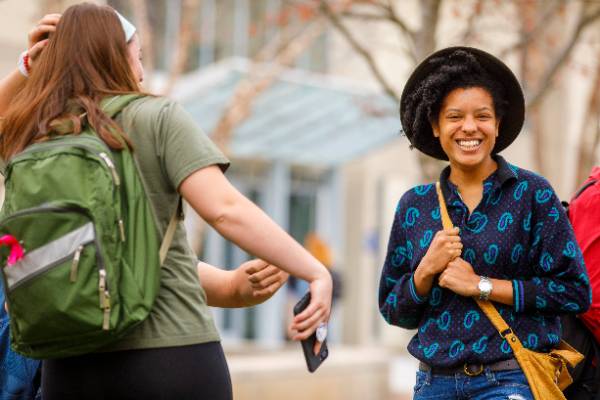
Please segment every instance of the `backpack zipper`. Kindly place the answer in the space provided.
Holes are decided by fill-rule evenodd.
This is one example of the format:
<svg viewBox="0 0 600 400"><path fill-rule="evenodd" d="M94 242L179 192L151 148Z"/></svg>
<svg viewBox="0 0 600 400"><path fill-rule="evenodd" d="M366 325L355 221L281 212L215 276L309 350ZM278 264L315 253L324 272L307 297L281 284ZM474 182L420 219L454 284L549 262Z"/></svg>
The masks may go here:
<svg viewBox="0 0 600 400"><path fill-rule="evenodd" d="M106 272L103 268L99 272L99 299L100 307L103 311L103 319L102 330L109 330L110 326L110 312L111 308L110 299L110 294L107 289Z"/></svg>
<svg viewBox="0 0 600 400"><path fill-rule="evenodd" d="M124 223L122 219L118 219L118 224L121 240L123 242L127 241L126 240L125 235L125 230Z"/></svg>
<svg viewBox="0 0 600 400"><path fill-rule="evenodd" d="M111 172L114 182L116 186L120 186L120 180L114 164L112 160L110 158L105 152L102 152L98 154L107 165L108 167Z"/></svg>
<svg viewBox="0 0 600 400"><path fill-rule="evenodd" d="M71 266L70 275L70 282L74 283L77 279L77 275L79 262L84 246L80 245L75 252Z"/></svg>

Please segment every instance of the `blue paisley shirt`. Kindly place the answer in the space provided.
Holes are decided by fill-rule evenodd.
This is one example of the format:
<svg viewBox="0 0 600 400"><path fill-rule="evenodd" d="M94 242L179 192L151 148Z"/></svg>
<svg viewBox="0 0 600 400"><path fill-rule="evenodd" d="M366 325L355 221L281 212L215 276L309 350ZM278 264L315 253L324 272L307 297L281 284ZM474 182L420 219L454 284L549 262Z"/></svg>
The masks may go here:
<svg viewBox="0 0 600 400"><path fill-rule="evenodd" d="M459 227L463 250L462 257L471 264L478 275L513 281L514 306L495 304L501 314L526 347L535 350L546 351L560 342L561 330L558 315L566 313L580 313L588 309L591 299L589 282L581 253L566 215L553 189L543 177L509 164L500 156L495 156L498 169L483 182L483 199L471 215L459 194L457 187L449 181L450 166L442 172L440 179L449 214L455 226ZM381 277L379 292L380 311L388 323L410 329L419 328L408 346L409 353L431 366L450 367L466 363L490 363L514 357L511 348L495 329L473 299L461 296L440 287L436 281L427 297L420 297L415 290L413 274L426 252L435 233L442 229L435 183L416 187L404 194L398 204L389 241L387 254Z"/></svg>

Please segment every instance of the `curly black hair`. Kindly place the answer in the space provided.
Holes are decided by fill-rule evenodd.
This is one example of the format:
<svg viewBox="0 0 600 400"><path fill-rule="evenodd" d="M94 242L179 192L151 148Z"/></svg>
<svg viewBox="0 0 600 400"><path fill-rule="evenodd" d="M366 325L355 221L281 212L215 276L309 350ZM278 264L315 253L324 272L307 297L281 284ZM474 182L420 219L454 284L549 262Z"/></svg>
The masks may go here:
<svg viewBox="0 0 600 400"><path fill-rule="evenodd" d="M430 124L438 119L441 106L444 99L453 89L462 88L482 87L487 90L492 98L496 116L501 119L505 114L508 104L505 91L503 85L492 77L479 62L475 56L464 50L456 50L447 56L432 58L428 63L433 66L433 70L405 100L402 106L401 120L404 127L412 132L419 132L424 128L422 124Z"/></svg>

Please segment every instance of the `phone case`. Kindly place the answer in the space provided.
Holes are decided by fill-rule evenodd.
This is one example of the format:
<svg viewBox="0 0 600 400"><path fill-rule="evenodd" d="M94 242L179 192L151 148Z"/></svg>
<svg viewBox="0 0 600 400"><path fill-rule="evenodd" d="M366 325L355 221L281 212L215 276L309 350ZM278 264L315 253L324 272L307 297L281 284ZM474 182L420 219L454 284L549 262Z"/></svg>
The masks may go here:
<svg viewBox="0 0 600 400"><path fill-rule="evenodd" d="M314 354L313 350L316 339L316 335L314 332L310 337L301 341L301 344L306 362L307 366L309 372L314 372L323 362L327 358L329 354L327 346L327 340L324 341L318 354ZM310 292L307 292L294 307L293 311L295 316L301 312L309 305L311 297L310 296Z"/></svg>

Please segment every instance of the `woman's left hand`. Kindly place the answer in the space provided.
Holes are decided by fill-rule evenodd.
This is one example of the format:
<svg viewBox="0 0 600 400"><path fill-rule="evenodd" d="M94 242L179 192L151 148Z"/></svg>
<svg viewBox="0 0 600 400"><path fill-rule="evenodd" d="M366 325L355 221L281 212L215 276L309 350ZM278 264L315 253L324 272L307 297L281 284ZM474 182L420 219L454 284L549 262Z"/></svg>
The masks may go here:
<svg viewBox="0 0 600 400"><path fill-rule="evenodd" d="M47 44L49 35L56 31L56 26L60 20L61 14L46 14L28 34L28 52L30 59L30 63L33 65Z"/></svg>
<svg viewBox="0 0 600 400"><path fill-rule="evenodd" d="M447 267L439 277L439 286L448 289L461 296L468 297L478 296L479 292L478 285L480 278L474 271L470 263L459 257L448 263Z"/></svg>
<svg viewBox="0 0 600 400"><path fill-rule="evenodd" d="M236 275L234 279L238 282L234 285L238 288L237 292L242 302L246 306L251 306L259 304L267 300L280 289L290 276L284 271L259 259L253 259L242 264L234 272Z"/></svg>

